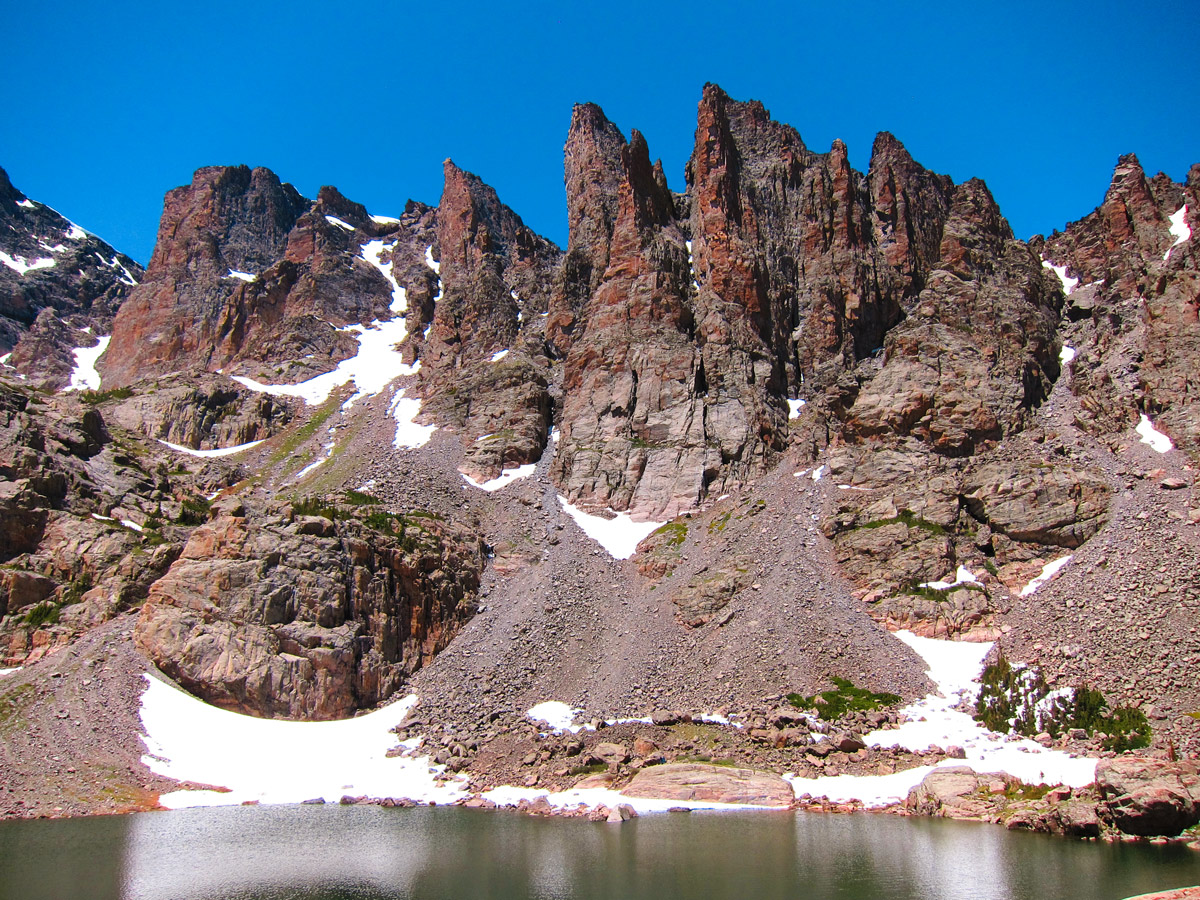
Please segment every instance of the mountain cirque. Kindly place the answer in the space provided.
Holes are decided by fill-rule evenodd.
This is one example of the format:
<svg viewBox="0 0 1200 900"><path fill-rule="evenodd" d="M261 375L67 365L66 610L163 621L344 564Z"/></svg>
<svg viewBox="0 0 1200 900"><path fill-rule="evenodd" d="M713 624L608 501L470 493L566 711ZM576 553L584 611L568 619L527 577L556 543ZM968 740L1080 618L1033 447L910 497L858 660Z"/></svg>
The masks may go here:
<svg viewBox="0 0 1200 900"><path fill-rule="evenodd" d="M1200 275L1190 229L1200 224L1200 166L1178 185L1122 156L1102 206L1059 234L1018 241L982 180L959 183L923 169L889 133L877 137L866 174L853 170L841 141L819 154L759 105L705 86L683 193L674 192L640 132L626 136L592 103L575 107L564 151L569 237L565 251L529 230L482 180L447 161L439 206L410 202L397 218L376 215L327 186L311 201L264 168L209 167L167 194L156 250L145 270L0 179L0 345L1 665L27 667L0 682L0 729L22 721L44 736L79 697L38 674L103 649L131 684L140 653L209 702L263 716L338 718L415 687L422 719L500 741L477 758L507 772L525 709L548 698L568 701L594 716L773 708L787 691L817 692L835 676L911 698L929 690L919 660L880 626L998 641L1009 657L1037 662L1054 685L1092 684L1148 711L1158 748L1200 753L1197 617L1200 503L1193 496ZM625 561L613 560L568 520L573 510L666 523ZM44 809L53 788L12 762L9 812ZM352 363L370 335L391 335L399 351L373 387ZM103 391L61 393L98 335L112 336L97 365ZM139 749L105 737L117 784L134 784ZM1145 414L1179 447L1158 454L1133 431ZM1024 589L1046 566L1072 553L1072 562L1037 592ZM137 697L114 689L108 700L130 717ZM82 749L71 768L91 771Z"/></svg>

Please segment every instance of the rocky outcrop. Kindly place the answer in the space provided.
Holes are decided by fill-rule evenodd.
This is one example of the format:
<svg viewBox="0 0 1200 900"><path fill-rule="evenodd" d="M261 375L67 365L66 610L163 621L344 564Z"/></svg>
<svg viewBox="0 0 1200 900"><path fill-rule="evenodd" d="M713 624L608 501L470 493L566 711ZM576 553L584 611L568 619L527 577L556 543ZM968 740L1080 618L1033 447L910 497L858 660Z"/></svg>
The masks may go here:
<svg viewBox="0 0 1200 900"><path fill-rule="evenodd" d="M499 475L502 469L538 461L546 447L552 418L549 388L550 366L543 337L552 284L562 256L558 248L529 229L513 211L501 203L494 190L447 159L443 194L436 212L439 292L423 350L425 392L431 411L460 425L464 442L463 473L481 482Z"/></svg>
<svg viewBox="0 0 1200 900"><path fill-rule="evenodd" d="M400 515L377 513L367 519L296 515L289 510L247 510L238 502L228 502L216 510L214 518L194 531L178 561L152 587L136 628L136 643L164 672L209 703L255 715L312 719L339 719L384 701L402 686L408 676L432 659L472 615L483 562L482 544L464 530L419 512Z"/></svg>
<svg viewBox="0 0 1200 900"><path fill-rule="evenodd" d="M45 205L32 200L13 186L6 172L0 168L0 355L13 354L5 362L39 387L60 388L67 384L74 365L73 348L94 345L97 334L108 334L115 311L142 276L142 266Z"/></svg>
<svg viewBox="0 0 1200 900"><path fill-rule="evenodd" d="M628 797L661 799L683 801L701 801L763 806L787 807L794 801L795 795L790 785L777 775L767 772L694 763L673 763L642 769L620 793Z"/></svg>
<svg viewBox="0 0 1200 900"><path fill-rule="evenodd" d="M315 202L305 199L268 169L240 166L200 168L190 184L167 193L157 244L142 284L133 292L114 323L112 342L100 365L106 386L119 386L186 368L191 371L239 370L271 382L298 381L327 370L354 351L357 343L341 326L388 319L407 310L407 296L399 296L388 277L414 295L412 328L423 324L430 310L434 278L423 262L425 248L432 243L429 208L410 203L401 219L374 217L330 187L322 188Z"/></svg>
<svg viewBox="0 0 1200 900"><path fill-rule="evenodd" d="M1084 411L1079 424L1100 435L1119 431L1136 422L1139 411L1151 415L1181 447L1195 454L1200 447L1200 412L1193 401L1200 350L1195 327L1200 300L1200 256L1190 235L1200 224L1200 165L1194 165L1182 185L1161 173L1149 179L1133 154L1120 157L1104 200L1096 211L1046 239L1032 242L1049 262L1065 268L1068 277L1079 280L1069 301L1068 316L1076 325L1078 353L1072 367L1072 390L1080 396Z"/></svg>
<svg viewBox="0 0 1200 900"><path fill-rule="evenodd" d="M109 421L133 431L141 432L148 438L165 441L198 450L227 448L269 438L292 420L292 410L269 395L253 392L219 376L179 376L162 379L153 392L139 393L114 403L107 413Z"/></svg>
<svg viewBox="0 0 1200 900"><path fill-rule="evenodd" d="M891 134L877 138L869 176L853 171L840 141L825 154L811 152L792 128L773 121L761 104L735 102L712 84L703 91L685 195L672 195L637 131L628 144L595 107L577 107L567 145L567 181L573 233L550 341L568 349L564 373L563 436L553 474L569 498L591 509L632 509L650 516L672 516L767 470L791 440L819 449L835 431L861 443L910 435L942 456L966 456L1022 427L1058 375L1056 328L1061 292L1036 255L1014 238L985 185L977 180L959 186L918 166ZM785 398L808 398L810 408L793 429Z"/></svg>
<svg viewBox="0 0 1200 900"><path fill-rule="evenodd" d="M1101 798L1100 812L1104 819L1122 832L1138 836L1175 835L1200 822L1200 764L1196 760L1172 762L1154 759L1125 757L1101 762L1097 767L1096 782Z"/></svg>

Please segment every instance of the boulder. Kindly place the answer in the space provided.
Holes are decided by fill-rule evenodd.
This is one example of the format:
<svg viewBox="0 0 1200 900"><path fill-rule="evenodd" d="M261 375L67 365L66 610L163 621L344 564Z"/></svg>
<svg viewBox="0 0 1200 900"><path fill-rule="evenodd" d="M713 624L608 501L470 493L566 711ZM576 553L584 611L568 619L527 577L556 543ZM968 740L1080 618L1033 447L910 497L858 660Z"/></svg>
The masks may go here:
<svg viewBox="0 0 1200 900"><path fill-rule="evenodd" d="M1100 813L1104 819L1123 832L1140 836L1173 836L1200 822L1200 762L1194 760L1170 761L1133 757L1101 761L1097 769L1096 782L1101 798Z"/></svg>
<svg viewBox="0 0 1200 900"><path fill-rule="evenodd" d="M937 767L927 774L920 784L911 790L905 802L906 808L919 815L938 816L960 819L978 819L989 818L994 812L991 804L977 796L981 786L980 778L974 770L966 766Z"/></svg>
<svg viewBox="0 0 1200 900"><path fill-rule="evenodd" d="M791 805L795 795L790 785L776 774L746 769L690 763L674 763L641 770L621 793L626 796L633 797L687 801L702 801L779 807Z"/></svg>

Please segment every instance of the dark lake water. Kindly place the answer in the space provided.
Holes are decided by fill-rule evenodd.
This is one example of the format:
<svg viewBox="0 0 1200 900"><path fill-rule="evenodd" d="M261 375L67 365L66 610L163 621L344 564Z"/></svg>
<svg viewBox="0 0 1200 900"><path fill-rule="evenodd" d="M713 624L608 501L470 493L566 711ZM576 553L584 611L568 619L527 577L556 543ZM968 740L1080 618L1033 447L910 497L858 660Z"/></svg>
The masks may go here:
<svg viewBox="0 0 1200 900"><path fill-rule="evenodd" d="M634 900L689 898L886 900L969 898L988 900L1113 900L1149 891L1200 883L1200 853L1183 848L1087 843L1045 836L1009 833L997 826L863 814L745 813L668 814L641 818L621 826L452 808L308 807L217 808L86 819L0 823L0 900L123 898L143 900L258 900L360 898L616 898Z"/></svg>

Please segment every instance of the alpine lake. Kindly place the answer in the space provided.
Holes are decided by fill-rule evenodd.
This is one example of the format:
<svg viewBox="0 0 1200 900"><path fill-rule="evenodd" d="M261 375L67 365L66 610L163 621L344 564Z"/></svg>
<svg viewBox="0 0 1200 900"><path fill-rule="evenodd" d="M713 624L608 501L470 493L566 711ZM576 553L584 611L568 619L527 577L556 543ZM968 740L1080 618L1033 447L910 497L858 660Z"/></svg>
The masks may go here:
<svg viewBox="0 0 1200 900"><path fill-rule="evenodd" d="M744 812L669 813L642 817L620 825L460 808L313 805L209 808L74 819L0 822L0 900L279 900L531 898L674 900L678 898L832 900L1115 900L1147 892L1200 883L1200 852L1178 845L1091 842L1007 831L1001 826L864 813Z"/></svg>

